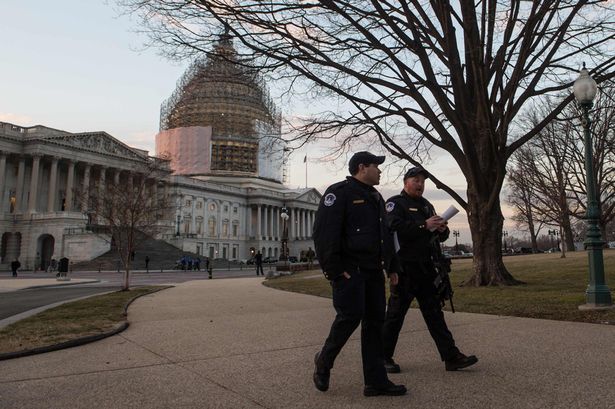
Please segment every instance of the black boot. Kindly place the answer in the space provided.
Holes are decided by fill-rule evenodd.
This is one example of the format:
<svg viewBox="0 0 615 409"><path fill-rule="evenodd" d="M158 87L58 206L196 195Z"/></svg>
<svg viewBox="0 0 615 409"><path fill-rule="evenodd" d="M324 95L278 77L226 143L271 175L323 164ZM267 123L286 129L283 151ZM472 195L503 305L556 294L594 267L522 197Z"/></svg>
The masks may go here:
<svg viewBox="0 0 615 409"><path fill-rule="evenodd" d="M367 397L384 395L389 396L399 396L404 395L408 392L404 385L397 385L390 381L388 381L385 385L376 387L377 386L366 385L364 388L363 395Z"/></svg>
<svg viewBox="0 0 615 409"><path fill-rule="evenodd" d="M315 369L313 375L313 380L316 388L323 392L327 391L329 387L330 371L329 369L326 369L319 365L318 360L320 353L321 352L317 352L314 358Z"/></svg>
<svg viewBox="0 0 615 409"><path fill-rule="evenodd" d="M446 371L454 371L468 367L478 362L477 357L473 355L467 356L459 352L456 356L451 359L445 361L445 365Z"/></svg>

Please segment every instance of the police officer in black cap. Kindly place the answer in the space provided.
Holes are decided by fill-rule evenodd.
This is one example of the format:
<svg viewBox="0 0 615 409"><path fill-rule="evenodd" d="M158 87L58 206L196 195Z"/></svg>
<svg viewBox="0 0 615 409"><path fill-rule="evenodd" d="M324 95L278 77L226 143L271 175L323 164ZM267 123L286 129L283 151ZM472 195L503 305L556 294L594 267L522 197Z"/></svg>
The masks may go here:
<svg viewBox="0 0 615 409"><path fill-rule="evenodd" d="M421 312L447 371L454 371L474 364L479 360L474 356L466 356L459 351L445 321L440 300L434 282L436 277L435 262L442 258L440 243L448 238L450 231L442 218L437 216L431 203L423 197L425 181L430 175L421 167L413 167L407 171L404 177L404 188L400 194L392 197L386 202L387 223L396 236L399 246L398 254L402 268L397 285L391 286L385 322L383 328L383 336L385 360L385 367L389 373L400 373L400 366L392 359L405 316L414 298L418 301Z"/></svg>
<svg viewBox="0 0 615 409"><path fill-rule="evenodd" d="M384 273L388 274L392 283L396 283L399 265L395 255L392 237L385 223L384 200L373 186L379 184L381 171L378 167L386 158L363 151L353 155L349 163L350 177L329 187L322 198L316 216L313 235L316 253L325 276L331 283L333 295L333 305L337 314L322 350L316 354L313 378L316 388L325 392L329 386L330 371L338 354L356 328L361 324L361 347L365 388L363 392L365 396L390 395L402 395L406 393L406 386L393 384L388 378L384 364L381 333L386 307Z"/></svg>

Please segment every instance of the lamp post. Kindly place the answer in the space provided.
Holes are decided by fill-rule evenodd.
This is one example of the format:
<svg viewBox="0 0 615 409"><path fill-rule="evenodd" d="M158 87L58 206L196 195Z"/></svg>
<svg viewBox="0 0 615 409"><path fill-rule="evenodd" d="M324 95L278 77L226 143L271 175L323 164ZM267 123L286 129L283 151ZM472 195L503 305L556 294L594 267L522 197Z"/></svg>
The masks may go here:
<svg viewBox="0 0 615 409"><path fill-rule="evenodd" d="M603 256L603 248L604 242L601 237L601 233L598 225L600 217L600 209L597 201L593 162L592 142L590 130L591 123L589 113L597 92L597 85L583 64L579 77L574 83L573 88L574 95L582 110L582 123L584 130L585 162L587 197L587 206L586 217L588 229L584 243L588 251L589 265L589 282L586 292L586 304L579 306L579 309L601 309L612 308L612 300L610 291L605 282Z"/></svg>
<svg viewBox="0 0 615 409"><path fill-rule="evenodd" d="M180 227L181 217L178 213L177 218L177 224L176 237L179 237L180 235Z"/></svg>
<svg viewBox="0 0 615 409"><path fill-rule="evenodd" d="M508 253L507 245L506 240L507 235L508 237L508 232L504 230L502 231L503 243L504 249L504 253Z"/></svg>
<svg viewBox="0 0 615 409"><path fill-rule="evenodd" d="M459 253L458 242L458 238L460 234L461 233L457 230L453 230L453 234L455 238L455 252L457 256Z"/></svg>
<svg viewBox="0 0 615 409"><path fill-rule="evenodd" d="M289 218L287 207L283 206L280 213L280 216L283 222L282 234L281 243L281 250L280 261L284 261L286 265L288 258L288 230L287 221Z"/></svg>

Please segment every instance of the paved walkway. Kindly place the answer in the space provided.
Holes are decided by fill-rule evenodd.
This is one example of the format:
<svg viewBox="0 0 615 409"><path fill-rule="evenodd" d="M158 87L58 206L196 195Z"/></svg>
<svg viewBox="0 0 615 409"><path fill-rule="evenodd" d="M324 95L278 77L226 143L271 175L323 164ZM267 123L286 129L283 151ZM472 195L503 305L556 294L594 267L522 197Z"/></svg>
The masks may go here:
<svg viewBox="0 0 615 409"><path fill-rule="evenodd" d="M315 390L311 380L313 355L322 344L334 315L330 300L265 288L257 277L231 280L193 281L137 300L129 309L130 328L123 333L92 344L46 354L0 362L0 408L11 408L336 408L605 408L615 408L615 326L608 326L459 313L446 315L461 350L479 355L479 364L460 372L445 372L418 312L412 309L400 339L400 352L397 359L405 371L390 378L409 386L410 394L402 397L363 398L358 332L354 334L338 359L332 373L331 388L326 394Z"/></svg>

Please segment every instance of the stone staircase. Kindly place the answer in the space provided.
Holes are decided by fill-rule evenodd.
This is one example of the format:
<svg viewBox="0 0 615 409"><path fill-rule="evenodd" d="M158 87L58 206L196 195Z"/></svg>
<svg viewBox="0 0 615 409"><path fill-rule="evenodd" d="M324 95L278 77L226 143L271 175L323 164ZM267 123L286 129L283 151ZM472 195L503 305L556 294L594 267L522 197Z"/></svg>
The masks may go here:
<svg viewBox="0 0 615 409"><path fill-rule="evenodd" d="M175 269L177 261L184 255L196 258L196 254L184 251L162 240L154 239L150 237L144 237L139 240L140 242L135 250L135 256L131 266L132 270L145 270L145 257L149 255L149 270L170 270ZM74 271L118 270L118 266L122 269L121 265L119 261L119 256L116 248L112 247L110 251L92 260L76 263L72 267ZM201 263L201 269L204 269L204 257L200 255Z"/></svg>
<svg viewBox="0 0 615 409"><path fill-rule="evenodd" d="M139 237L139 243L135 251L135 256L131 266L131 270L145 270L145 257L149 255L149 270L157 271L164 270L177 270L177 262L183 255L201 259L201 270L205 270L205 256L198 256L197 254L181 250L165 241L145 236ZM112 247L110 251L92 260L72 264L72 271L114 271L119 269L123 269L119 260L119 256L116 248ZM240 262L218 259L212 261L212 268L220 268L229 269L240 268ZM253 266L247 266L243 265L242 268L253 268Z"/></svg>

